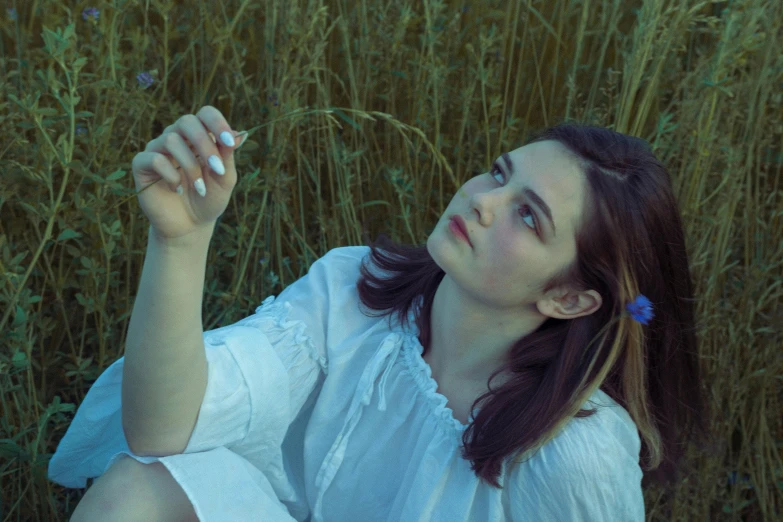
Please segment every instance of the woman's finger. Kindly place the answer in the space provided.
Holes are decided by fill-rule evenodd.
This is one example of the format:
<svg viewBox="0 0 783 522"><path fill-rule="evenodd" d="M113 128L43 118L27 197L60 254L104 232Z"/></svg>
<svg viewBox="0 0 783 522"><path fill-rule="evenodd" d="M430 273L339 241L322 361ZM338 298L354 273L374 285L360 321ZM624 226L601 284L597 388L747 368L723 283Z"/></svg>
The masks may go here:
<svg viewBox="0 0 783 522"><path fill-rule="evenodd" d="M206 192L206 188L207 182L204 178L202 167L203 163L198 159L185 140L181 135L176 132L169 132L152 141L148 146L148 152L157 152L173 158L177 163L172 168L179 169L183 172L184 183L199 189L199 184L204 183L203 189L199 193Z"/></svg>
<svg viewBox="0 0 783 522"><path fill-rule="evenodd" d="M222 176L227 172L219 150L217 143L210 138L207 130L204 126L200 119L193 115L186 115L179 119L175 129L194 149L197 155L200 156L203 165L213 171L217 175Z"/></svg>
<svg viewBox="0 0 783 522"><path fill-rule="evenodd" d="M219 110L212 106L207 105L201 108L196 115L206 129L216 137L215 144L220 151L221 159L227 170L234 171L235 167L233 153L241 143L241 140L237 139L237 132L233 131L223 115Z"/></svg>
<svg viewBox="0 0 783 522"><path fill-rule="evenodd" d="M132 169L137 172L154 172L158 174L172 191L176 191L181 182L181 174L176 169L167 156L158 152L143 151L135 155L132 162Z"/></svg>

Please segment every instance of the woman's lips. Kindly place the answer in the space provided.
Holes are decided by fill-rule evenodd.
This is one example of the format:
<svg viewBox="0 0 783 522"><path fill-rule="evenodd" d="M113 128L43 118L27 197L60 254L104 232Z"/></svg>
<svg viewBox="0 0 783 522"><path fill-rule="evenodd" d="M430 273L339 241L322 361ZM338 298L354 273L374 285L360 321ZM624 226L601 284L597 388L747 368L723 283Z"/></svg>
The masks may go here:
<svg viewBox="0 0 783 522"><path fill-rule="evenodd" d="M453 216L450 221L449 227L456 236L462 239L468 243L472 247L464 220L459 216Z"/></svg>

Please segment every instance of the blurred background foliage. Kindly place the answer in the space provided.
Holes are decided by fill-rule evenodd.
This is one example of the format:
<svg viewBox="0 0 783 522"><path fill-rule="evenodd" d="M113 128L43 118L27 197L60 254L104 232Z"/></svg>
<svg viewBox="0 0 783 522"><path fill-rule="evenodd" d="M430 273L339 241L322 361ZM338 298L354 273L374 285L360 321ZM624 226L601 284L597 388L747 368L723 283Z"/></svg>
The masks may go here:
<svg viewBox="0 0 783 522"><path fill-rule="evenodd" d="M671 173L684 218L698 297L700 347L716 437L713 447L689 449L691 472L671 492L654 487L645 490L648 520L779 520L783 513L783 380L782 327L783 209L781 179L783 131L783 3L778 0L710 1L682 0L508 0L504 1L430 0L218 0L214 2L159 0L5 0L0 16L0 432L0 520L65 520L85 490L66 490L46 479L48 461L93 380L121 354L145 252L148 224L137 203L130 168L132 157L176 119L207 104L218 107L235 130L253 129L249 141L238 154L239 181L210 249L204 296L204 330L233 323L304 274L313 261L336 246L365 244L382 232L405 243L423 243L455 191L467 179L486 170L496 155L520 146L533 131L566 119L600 125L647 139Z"/></svg>

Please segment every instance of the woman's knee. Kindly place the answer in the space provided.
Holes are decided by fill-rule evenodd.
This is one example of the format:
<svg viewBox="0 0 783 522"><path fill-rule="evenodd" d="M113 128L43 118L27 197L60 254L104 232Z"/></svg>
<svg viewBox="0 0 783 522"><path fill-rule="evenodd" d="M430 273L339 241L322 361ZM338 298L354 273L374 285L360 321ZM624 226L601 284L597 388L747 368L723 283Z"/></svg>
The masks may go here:
<svg viewBox="0 0 783 522"><path fill-rule="evenodd" d="M111 522L124 522L156 520L177 522L198 521L192 506L185 493L162 463L143 464L126 455L120 458L102 475L96 479L77 506L71 519L72 522L88 522L96 520Z"/></svg>

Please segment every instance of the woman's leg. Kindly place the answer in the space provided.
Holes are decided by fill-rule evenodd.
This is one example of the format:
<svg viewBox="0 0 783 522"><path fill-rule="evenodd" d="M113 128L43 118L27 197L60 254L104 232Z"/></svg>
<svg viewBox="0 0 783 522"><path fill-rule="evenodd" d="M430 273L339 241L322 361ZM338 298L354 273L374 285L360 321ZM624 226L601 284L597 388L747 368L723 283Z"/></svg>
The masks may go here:
<svg viewBox="0 0 783 522"><path fill-rule="evenodd" d="M126 455L114 462L110 468L93 483L77 506L70 522L88 522L97 521L114 522L159 521L182 522L198 522L194 509L183 490L162 463L143 464Z"/></svg>

